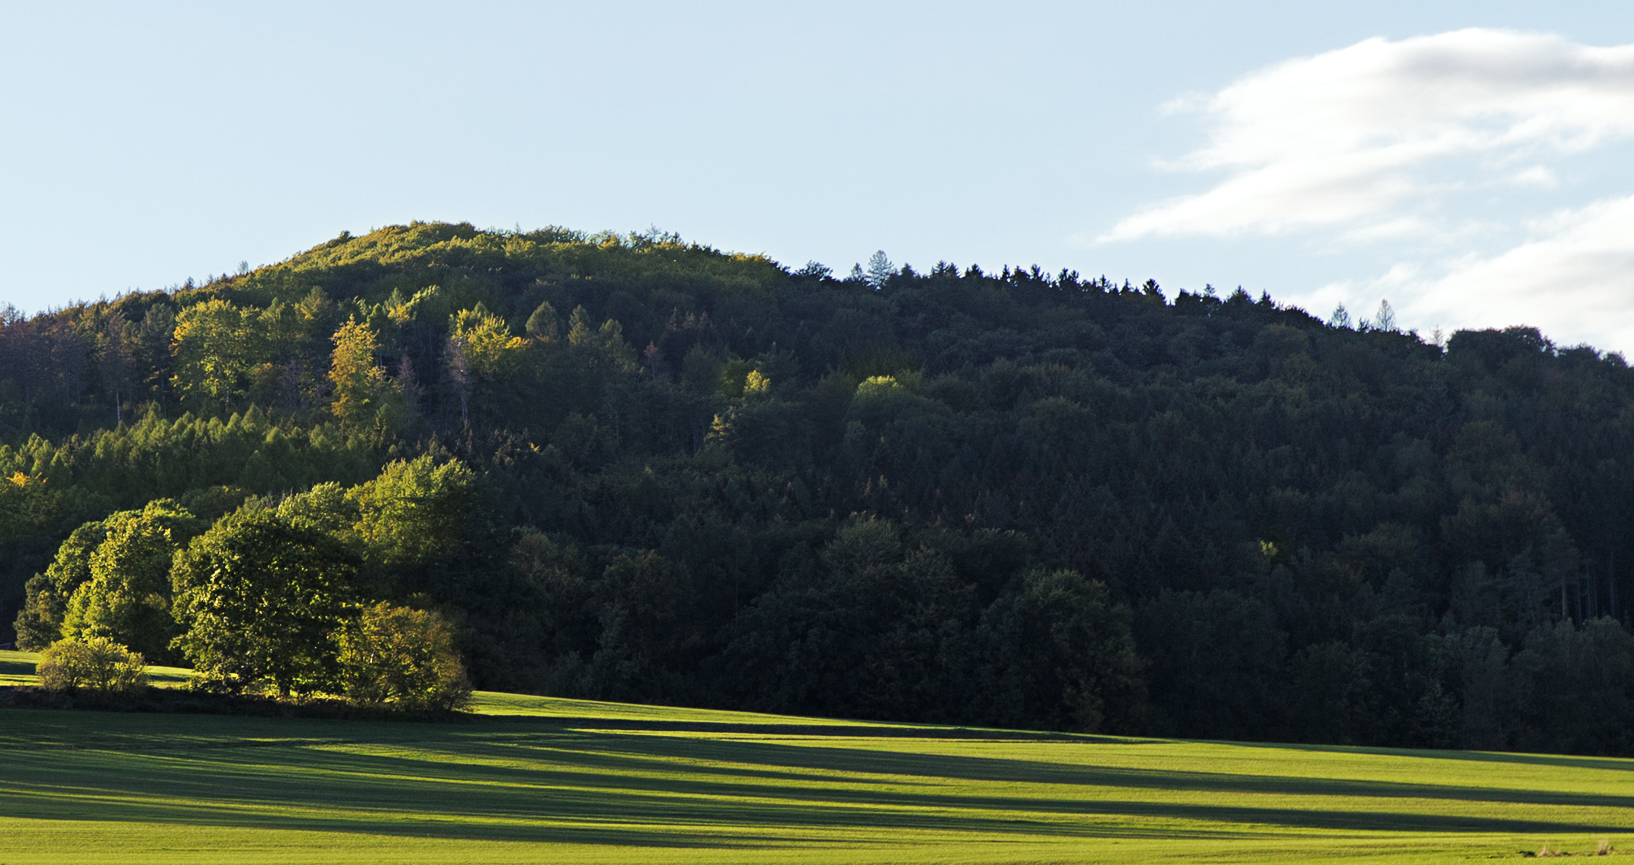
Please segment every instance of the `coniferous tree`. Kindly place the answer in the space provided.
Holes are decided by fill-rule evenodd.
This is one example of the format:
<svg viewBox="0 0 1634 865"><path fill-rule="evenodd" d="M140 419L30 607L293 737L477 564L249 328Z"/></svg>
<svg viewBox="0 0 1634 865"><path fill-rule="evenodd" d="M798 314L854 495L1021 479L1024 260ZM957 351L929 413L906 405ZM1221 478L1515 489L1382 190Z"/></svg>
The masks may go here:
<svg viewBox="0 0 1634 865"><path fill-rule="evenodd" d="M897 274L894 266L883 250L875 252L869 259L866 272L866 280L870 286L877 290L883 287L892 276Z"/></svg>

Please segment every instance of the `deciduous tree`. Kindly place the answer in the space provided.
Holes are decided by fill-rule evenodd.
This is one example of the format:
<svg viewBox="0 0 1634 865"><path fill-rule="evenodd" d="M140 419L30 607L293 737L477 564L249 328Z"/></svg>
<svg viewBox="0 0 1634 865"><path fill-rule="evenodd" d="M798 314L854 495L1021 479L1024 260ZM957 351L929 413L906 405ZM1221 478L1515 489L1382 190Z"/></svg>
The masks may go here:
<svg viewBox="0 0 1634 865"><path fill-rule="evenodd" d="M339 633L356 608L350 587L359 565L353 554L327 533L295 524L271 511L252 511L230 516L193 541L177 558L172 574L176 619L185 630L175 643L198 670L220 687L237 692L266 680L281 695L309 693L334 688L338 671Z"/></svg>

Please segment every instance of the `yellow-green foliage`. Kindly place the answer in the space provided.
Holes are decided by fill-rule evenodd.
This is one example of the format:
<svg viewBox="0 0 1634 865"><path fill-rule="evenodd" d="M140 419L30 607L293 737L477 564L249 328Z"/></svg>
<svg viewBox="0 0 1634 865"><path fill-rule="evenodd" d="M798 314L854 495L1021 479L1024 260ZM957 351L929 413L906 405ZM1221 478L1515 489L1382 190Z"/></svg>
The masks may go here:
<svg viewBox="0 0 1634 865"><path fill-rule="evenodd" d="M132 425L54 441L35 435L19 446L0 444L0 541L13 532L25 534L34 523L59 521L69 509L103 515L115 509L108 502L139 505L160 496L174 496L212 486L236 486L253 493L274 493L331 480L354 482L375 475L384 461L373 439L330 422L306 428L279 423L254 406L226 417L196 417L190 413L171 420L150 411ZM63 491L102 498L87 503L65 498ZM20 471L27 480L16 480Z"/></svg>
<svg viewBox="0 0 1634 865"><path fill-rule="evenodd" d="M175 617L182 633L174 643L213 686L236 692L270 681L280 695L307 694L326 690L335 677L335 642L352 609L347 590L356 574L355 555L343 544L327 534L283 518L273 511L246 509L222 519L177 555L171 572Z"/></svg>
<svg viewBox="0 0 1634 865"><path fill-rule="evenodd" d="M386 704L408 709L456 709L465 707L471 700L471 689L449 624L438 613L379 603L366 608L355 624L342 632L339 657L346 696L363 704Z"/></svg>
<svg viewBox="0 0 1634 865"><path fill-rule="evenodd" d="M131 693L146 686L145 661L141 654L131 652L124 646L103 637L92 636L81 639L63 639L46 648L42 654L37 670L42 687L54 690L84 689L104 693Z"/></svg>
<svg viewBox="0 0 1634 865"><path fill-rule="evenodd" d="M172 350L175 356L175 372L171 381L178 391L195 406L210 408L224 405L247 390L249 372L261 362L265 351L263 335L257 325L261 311L253 308L239 308L229 301L216 298L185 308L178 314Z"/></svg>
<svg viewBox="0 0 1634 865"><path fill-rule="evenodd" d="M72 638L108 638L156 656L165 653L176 630L170 610L170 568L173 555L190 536L203 528L171 499L153 501L140 512L120 512L101 522L107 533L89 557L89 577L71 590L63 623L63 635Z"/></svg>
<svg viewBox="0 0 1634 865"><path fill-rule="evenodd" d="M470 516L476 476L464 463L455 460L439 464L428 454L410 461L396 461L385 467L377 478L348 490L345 497L357 514L355 533L366 544L366 557L376 561L398 563L436 559L452 550L462 527Z"/></svg>
<svg viewBox="0 0 1634 865"><path fill-rule="evenodd" d="M307 371L286 365L328 334L329 320L336 310L320 288L314 288L294 305L274 296L266 307L242 306L221 297L207 297L183 308L177 315L171 346L174 361L171 383L189 407L203 411L217 411L247 398L266 402L279 398L312 398L312 382Z"/></svg>
<svg viewBox="0 0 1634 865"><path fill-rule="evenodd" d="M857 396L861 398L883 398L899 390L901 386L895 377L890 375L871 376L858 384L857 391Z"/></svg>
<svg viewBox="0 0 1634 865"><path fill-rule="evenodd" d="M0 470L10 470L0 480L0 542L39 530L55 520L61 507L61 495L47 486L46 479L37 472L32 475L18 468L14 461L10 466L4 458L10 449L0 444Z"/></svg>
<svg viewBox="0 0 1634 865"><path fill-rule="evenodd" d="M0 751L7 767L0 808L7 862L129 863L282 862L367 863L1002 863L1455 863L1518 859L1543 847L1581 855L1634 843L1634 763L1624 760L1485 753L1241 745L880 724L478 693L477 711L523 717L479 718L460 724L373 723L271 718L0 710Z"/></svg>
<svg viewBox="0 0 1634 865"><path fill-rule="evenodd" d="M376 359L379 343L376 333L366 324L352 320L341 326L333 336L334 348L329 376L334 392L331 411L345 423L356 424L371 422L385 404L391 392L391 383Z"/></svg>
<svg viewBox="0 0 1634 865"><path fill-rule="evenodd" d="M503 319L490 314L480 306L461 311L452 315L450 327L451 339L459 341L462 346L471 371L490 380L502 379L517 370L528 341L512 335Z"/></svg>
<svg viewBox="0 0 1634 865"><path fill-rule="evenodd" d="M387 265L415 264L483 268L522 264L565 273L631 277L664 276L709 277L742 287L762 287L784 278L777 264L763 255L726 254L704 245L677 242L672 239L605 234L591 235L554 227L521 234L479 231L469 224L417 223L389 226L359 237L344 235L276 265L256 272L258 278L275 282L279 271L320 274L327 270L365 262L377 262Z"/></svg>

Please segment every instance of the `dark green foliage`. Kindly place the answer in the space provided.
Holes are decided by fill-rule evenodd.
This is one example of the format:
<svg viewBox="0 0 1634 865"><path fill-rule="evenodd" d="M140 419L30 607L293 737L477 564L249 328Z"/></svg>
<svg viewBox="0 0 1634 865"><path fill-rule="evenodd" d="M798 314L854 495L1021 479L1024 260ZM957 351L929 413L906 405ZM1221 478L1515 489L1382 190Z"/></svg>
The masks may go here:
<svg viewBox="0 0 1634 865"><path fill-rule="evenodd" d="M1149 661L1148 677L1152 706L1152 729L1170 736L1250 739L1281 724L1277 710L1285 673L1287 634L1278 627L1275 612L1262 601L1226 589L1205 593L1165 590L1138 606L1133 620L1140 654Z"/></svg>
<svg viewBox="0 0 1634 865"><path fill-rule="evenodd" d="M798 547L784 558L781 578L733 623L734 639L726 648L723 671L741 701L761 709L870 718L923 717L971 719L967 698L976 658L972 652L977 609L971 587L959 580L952 562L942 553L905 544L898 526L883 519L853 517L814 555Z"/></svg>
<svg viewBox="0 0 1634 865"><path fill-rule="evenodd" d="M17 644L21 649L38 651L49 645L61 632L62 619L66 611L66 602L57 593L47 577L37 574L25 584L25 602L14 623Z"/></svg>
<svg viewBox="0 0 1634 865"><path fill-rule="evenodd" d="M1000 598L983 616L979 634L982 656L980 700L995 725L1013 727L1042 726L1058 729L1130 731L1143 727L1145 685L1141 675L1144 664L1136 655L1125 608L1110 603L1105 585L1087 580L1075 572L1034 570L1023 577L1016 591Z"/></svg>
<svg viewBox="0 0 1634 865"><path fill-rule="evenodd" d="M61 630L69 599L77 589L91 579L90 561L95 549L107 538L108 526L104 520L83 523L72 531L57 550L53 561L43 574L37 574L27 582L27 603L16 622L18 646L26 650L40 651L62 637Z"/></svg>
<svg viewBox="0 0 1634 865"><path fill-rule="evenodd" d="M1518 742L1523 748L1548 751L1629 753L1634 743L1628 721L1634 697L1634 639L1615 621L1601 617L1578 629L1565 621L1538 627L1528 636L1524 649L1515 656L1516 706L1522 728Z"/></svg>
<svg viewBox="0 0 1634 865"><path fill-rule="evenodd" d="M792 273L761 257L728 255L666 236L483 232L466 225L414 224L336 240L251 274L5 321L0 336L0 587L25 645L54 639L115 513L169 495L203 518L259 513L357 566L342 582L359 598L445 614L479 687L891 718L1371 744L1628 752L1630 668L1622 662L1634 550L1634 376L1619 355L1555 346L1533 328L1454 333L1444 347L1392 330L1335 327L1263 296L1179 293L1033 269L908 271L837 281L817 265ZM335 412L338 379L390 397L391 412ZM333 335L345 324L354 336L337 380ZM1578 702L1596 707L1593 722L1568 716Z"/></svg>

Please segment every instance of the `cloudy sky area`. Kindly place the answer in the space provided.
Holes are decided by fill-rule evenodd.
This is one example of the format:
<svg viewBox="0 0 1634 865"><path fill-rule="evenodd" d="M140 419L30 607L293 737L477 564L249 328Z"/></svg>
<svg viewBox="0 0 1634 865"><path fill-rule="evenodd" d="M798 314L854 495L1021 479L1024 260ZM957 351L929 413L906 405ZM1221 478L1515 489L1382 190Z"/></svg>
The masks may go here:
<svg viewBox="0 0 1634 865"><path fill-rule="evenodd" d="M1096 243L1129 243L1155 237L1299 237L1304 255L1375 246L1397 260L1386 272L1343 274L1311 291L1296 292L1313 312L1346 303L1360 312L1374 297L1394 296L1402 320L1420 325L1499 326L1523 321L1567 339L1623 348L1634 344L1634 190L1596 163L1603 150L1625 157L1634 126L1634 45L1587 46L1556 35L1474 28L1397 40L1374 38L1312 56L1290 59L1240 77L1217 91L1179 97L1163 110L1194 117L1208 131L1202 145L1156 168L1198 175L1203 189L1148 204L1115 222Z"/></svg>
<svg viewBox="0 0 1634 865"><path fill-rule="evenodd" d="M1634 3L1191 1L769 4L741 2L586 4L476 2L461 4L0 3L0 300L29 311L279 260L340 233L416 219L468 220L478 225L631 230L655 225L725 249L766 253L793 267L815 259L843 271L882 248L897 262L1042 266L1190 289L1246 287L1327 317L1339 302L1365 318L1387 297L1407 328L1537 325L1558 343L1634 352Z"/></svg>

